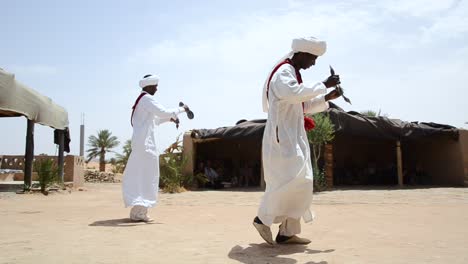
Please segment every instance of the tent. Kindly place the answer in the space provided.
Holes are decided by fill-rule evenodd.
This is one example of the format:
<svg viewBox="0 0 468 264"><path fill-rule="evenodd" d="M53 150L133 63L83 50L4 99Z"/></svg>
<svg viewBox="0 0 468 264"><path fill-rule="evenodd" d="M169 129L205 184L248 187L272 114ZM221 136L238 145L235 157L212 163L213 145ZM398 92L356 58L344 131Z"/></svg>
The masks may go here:
<svg viewBox="0 0 468 264"><path fill-rule="evenodd" d="M468 147L468 132L448 125L420 122L407 122L397 119L392 119L380 116L376 117L369 117L353 111L347 112L332 103L331 107L326 111L335 127L335 139L325 150L325 156L329 157L328 163L327 175L329 182L333 182L333 162L348 159L352 151L366 152L366 156L375 155L381 155L383 159L395 161L395 170L398 175L398 184L403 186L404 165L416 166L415 164L421 160L425 162L431 171L435 171L439 179L436 183L454 185L463 185L463 179L464 155L468 159L468 151L463 150ZM244 152L256 151L253 142L261 142L266 120L261 120L241 121L235 126L223 127L212 129L193 129L184 140L184 148L187 144L195 153L191 159L196 159L197 152L203 145L213 141L234 142L239 145L242 140L252 147ZM229 142L217 147L211 146L211 150L219 148L229 149ZM361 157L361 164L368 162L365 157ZM444 157L436 157L440 153L444 153ZM189 146L193 143L199 147ZM444 175L447 171L451 175ZM452 166L446 165L451 162Z"/></svg>
<svg viewBox="0 0 468 264"><path fill-rule="evenodd" d="M24 176L25 189L29 189L32 182L32 164L34 157L34 124L36 123L50 127L55 129L55 134L56 142L59 146L59 175L63 178L63 153L65 149L65 138L69 124L67 111L62 107L56 104L49 98L28 87L15 79L15 75L0 68L0 117L15 117L24 116L27 120L26 147Z"/></svg>

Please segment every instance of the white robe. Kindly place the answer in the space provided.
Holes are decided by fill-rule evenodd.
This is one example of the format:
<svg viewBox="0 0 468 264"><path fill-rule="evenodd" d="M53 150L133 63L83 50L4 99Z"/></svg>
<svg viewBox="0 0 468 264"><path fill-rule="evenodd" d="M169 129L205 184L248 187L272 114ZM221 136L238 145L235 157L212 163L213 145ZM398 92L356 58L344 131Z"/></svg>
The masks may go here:
<svg viewBox="0 0 468 264"><path fill-rule="evenodd" d="M156 204L157 200L159 181L159 153L154 134L158 125L170 121L170 118L175 118L179 113L184 112L184 108L167 109L154 100L153 96L148 94L142 97L135 109L133 117L133 134L131 142L132 150L124 172L122 185L123 199L126 207L140 205L138 206L152 207Z"/></svg>
<svg viewBox="0 0 468 264"><path fill-rule="evenodd" d="M304 126L304 112L312 114L326 110L328 105L323 96L327 90L323 83L319 82L311 86L298 83L294 67L289 64L283 64L275 73L270 82L268 101L268 116L262 142L262 157L266 189L259 208L258 216L265 225L282 222L288 218L299 219L303 217L305 222L312 221L313 217L310 207L313 193L313 176L309 144ZM304 102L304 111L301 103Z"/></svg>

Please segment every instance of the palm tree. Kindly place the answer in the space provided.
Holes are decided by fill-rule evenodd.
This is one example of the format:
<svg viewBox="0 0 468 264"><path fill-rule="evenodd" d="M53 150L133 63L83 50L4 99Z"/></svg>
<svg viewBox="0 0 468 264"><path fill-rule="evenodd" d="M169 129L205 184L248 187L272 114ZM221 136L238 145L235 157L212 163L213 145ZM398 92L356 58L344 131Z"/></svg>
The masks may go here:
<svg viewBox="0 0 468 264"><path fill-rule="evenodd" d="M97 132L97 137L93 135L89 136L88 140L88 144L91 148L87 150L88 156L87 162L94 158L99 156L100 172L105 171L105 163L106 165L105 156L106 152L111 152L111 149L116 147L120 143L115 136L111 136L111 132L108 130L101 130Z"/></svg>
<svg viewBox="0 0 468 264"><path fill-rule="evenodd" d="M127 163L132 150L131 144L131 140L126 140L124 145L123 148L123 154L116 154L116 163L122 165L122 169L125 169L125 167Z"/></svg>

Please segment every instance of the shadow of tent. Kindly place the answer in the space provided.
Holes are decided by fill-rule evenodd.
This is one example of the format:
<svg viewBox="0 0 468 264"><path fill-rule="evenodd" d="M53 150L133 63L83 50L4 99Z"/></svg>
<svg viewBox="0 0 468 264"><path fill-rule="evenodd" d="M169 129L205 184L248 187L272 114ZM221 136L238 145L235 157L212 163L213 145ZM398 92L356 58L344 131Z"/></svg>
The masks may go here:
<svg viewBox="0 0 468 264"><path fill-rule="evenodd" d="M243 263L260 263L283 264L294 264L298 261L292 258L282 257L285 255L289 255L299 253L310 254L325 253L329 253L334 251L334 249L326 250L316 250L308 249L306 245L276 245L272 246L265 243L260 244L251 244L247 247L243 247L239 245L234 246L229 253L228 257ZM320 262L307 262L307 264L312 264L317 263L324 264L328 263L325 260Z"/></svg>
<svg viewBox="0 0 468 264"><path fill-rule="evenodd" d="M138 226L156 224L161 224L163 223L152 222L148 223L142 222L135 222L128 218L123 218L119 219L114 219L106 220L96 221L88 225L91 226L96 226L115 227L127 227Z"/></svg>

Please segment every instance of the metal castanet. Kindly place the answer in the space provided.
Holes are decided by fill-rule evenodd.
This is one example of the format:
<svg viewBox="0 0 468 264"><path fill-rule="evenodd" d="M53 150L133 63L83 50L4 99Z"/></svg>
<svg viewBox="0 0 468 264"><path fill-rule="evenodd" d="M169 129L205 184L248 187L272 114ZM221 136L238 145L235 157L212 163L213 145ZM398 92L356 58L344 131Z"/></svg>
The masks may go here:
<svg viewBox="0 0 468 264"><path fill-rule="evenodd" d="M336 91L340 94L347 103L351 104L351 102L349 98L348 98L344 95L344 91L342 87L340 86L342 85L337 85L336 87ZM330 66L330 73L331 75L335 75L335 72L331 65Z"/></svg>
<svg viewBox="0 0 468 264"><path fill-rule="evenodd" d="M192 119L194 118L194 114L187 105L182 102L179 102L179 107L183 107L186 108L186 112L188 119ZM180 120L177 118L171 118L171 121L175 123L177 129L179 128Z"/></svg>
<svg viewBox="0 0 468 264"><path fill-rule="evenodd" d="M186 105L182 102L180 102L179 105L181 107L185 107L187 108L186 112L188 119L192 119L194 118L194 114L190 109L188 106L189 105Z"/></svg>

